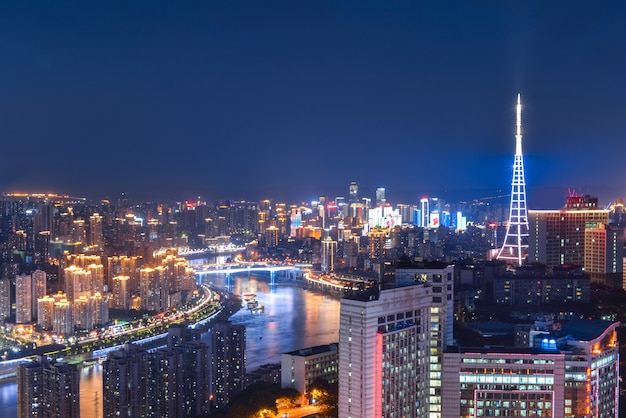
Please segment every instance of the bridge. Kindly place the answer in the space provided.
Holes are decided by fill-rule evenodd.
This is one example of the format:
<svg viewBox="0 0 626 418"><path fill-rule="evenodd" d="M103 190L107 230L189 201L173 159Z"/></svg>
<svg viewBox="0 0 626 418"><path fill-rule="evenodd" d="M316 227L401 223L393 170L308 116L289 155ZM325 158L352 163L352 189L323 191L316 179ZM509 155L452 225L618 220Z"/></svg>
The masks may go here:
<svg viewBox="0 0 626 418"><path fill-rule="evenodd" d="M193 265L196 275L201 278L206 275L213 274L225 274L228 282L233 274L251 272L270 272L270 285L272 286L276 285L276 273L280 271L297 271L301 269L303 265L276 265L259 262L237 262L233 263L211 264L197 265Z"/></svg>

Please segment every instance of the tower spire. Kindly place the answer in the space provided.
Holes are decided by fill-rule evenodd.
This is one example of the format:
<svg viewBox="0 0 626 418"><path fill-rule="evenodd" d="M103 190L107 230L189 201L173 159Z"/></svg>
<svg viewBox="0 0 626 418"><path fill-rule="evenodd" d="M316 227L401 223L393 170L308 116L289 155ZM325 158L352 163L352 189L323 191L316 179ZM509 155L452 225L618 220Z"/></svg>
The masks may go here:
<svg viewBox="0 0 626 418"><path fill-rule="evenodd" d="M521 121L521 96L518 92L517 100L516 113L516 155L522 155L522 144Z"/></svg>
<svg viewBox="0 0 626 418"><path fill-rule="evenodd" d="M505 238L503 244L498 254L497 259L504 260L521 266L528 253L528 239L529 233L527 213L525 183L522 149L521 116L521 95L518 93L516 112L516 150L514 160L511 194L510 211Z"/></svg>

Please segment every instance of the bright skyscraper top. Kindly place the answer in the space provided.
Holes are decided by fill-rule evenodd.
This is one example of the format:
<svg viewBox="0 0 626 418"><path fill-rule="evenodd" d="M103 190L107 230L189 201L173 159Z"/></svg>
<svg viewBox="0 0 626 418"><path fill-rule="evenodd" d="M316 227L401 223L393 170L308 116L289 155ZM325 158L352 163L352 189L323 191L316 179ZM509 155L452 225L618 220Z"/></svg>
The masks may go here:
<svg viewBox="0 0 626 418"><path fill-rule="evenodd" d="M516 151L514 159L513 174L511 194L510 212L505 239L496 259L504 260L513 264L521 265L528 254L528 238L529 234L526 199L525 182L522 149L521 116L521 95L518 94L516 113Z"/></svg>

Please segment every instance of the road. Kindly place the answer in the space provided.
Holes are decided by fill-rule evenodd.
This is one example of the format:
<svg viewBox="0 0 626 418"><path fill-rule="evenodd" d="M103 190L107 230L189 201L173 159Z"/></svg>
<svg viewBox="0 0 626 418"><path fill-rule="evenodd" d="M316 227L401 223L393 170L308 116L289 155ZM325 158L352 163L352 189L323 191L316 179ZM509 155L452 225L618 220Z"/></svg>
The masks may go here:
<svg viewBox="0 0 626 418"><path fill-rule="evenodd" d="M279 409L277 416L281 418L285 417L292 418L301 418L309 416L320 412L321 407L314 405L310 405L306 406L289 408L285 408ZM289 415L283 415L287 413Z"/></svg>

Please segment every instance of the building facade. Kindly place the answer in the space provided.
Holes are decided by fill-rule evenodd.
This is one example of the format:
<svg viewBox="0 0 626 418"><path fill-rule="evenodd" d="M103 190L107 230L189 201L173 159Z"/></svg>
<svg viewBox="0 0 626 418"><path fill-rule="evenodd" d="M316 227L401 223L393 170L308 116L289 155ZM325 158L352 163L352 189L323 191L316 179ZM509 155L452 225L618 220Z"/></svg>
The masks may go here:
<svg viewBox="0 0 626 418"><path fill-rule="evenodd" d="M319 378L330 383L336 382L338 377L338 344L328 344L302 349L282 354L281 359L281 387L285 388L288 387L296 389L306 398L312 388L312 384Z"/></svg>
<svg viewBox="0 0 626 418"><path fill-rule="evenodd" d="M432 301L432 289L424 283L409 286L370 292L357 292L342 299L340 309L339 354L339 418L394 417L411 417L428 416L429 384L428 380L430 344L428 331L430 326L430 309Z"/></svg>
<svg viewBox="0 0 626 418"><path fill-rule="evenodd" d="M538 262L551 267L568 264L583 266L585 262L585 232L587 225L608 224L610 211L597 208L597 199L589 197L571 196L566 199L566 207L559 210L529 210L529 262Z"/></svg>
<svg viewBox="0 0 626 418"><path fill-rule="evenodd" d="M618 417L619 377L619 349L617 337L619 322L597 321L573 321L554 334L544 336L536 348L514 348L506 350L491 348L457 348L444 354L444 376L443 380L444 418L488 416L534 416L576 418L614 418Z"/></svg>

